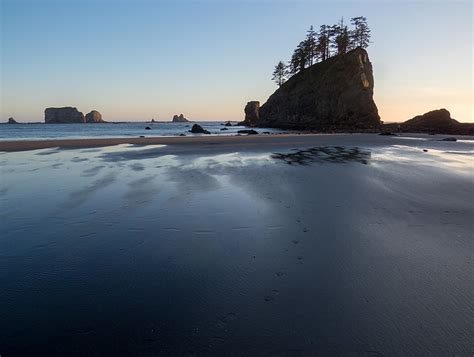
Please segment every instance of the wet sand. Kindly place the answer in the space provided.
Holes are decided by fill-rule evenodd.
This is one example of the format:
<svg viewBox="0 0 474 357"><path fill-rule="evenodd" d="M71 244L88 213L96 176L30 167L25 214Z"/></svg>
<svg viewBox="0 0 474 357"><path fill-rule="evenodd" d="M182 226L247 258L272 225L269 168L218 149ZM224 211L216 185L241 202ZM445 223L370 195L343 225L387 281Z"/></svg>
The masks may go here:
<svg viewBox="0 0 474 357"><path fill-rule="evenodd" d="M241 135L231 136L204 136L182 137L171 137L117 138L85 139L44 140L26 140L0 141L0 151L8 151L6 152L33 150L57 147L64 148L81 148L110 146L123 144L144 145L186 145L188 144L201 145L226 144L231 145L248 145L273 142L279 142L301 136L301 135L290 134L264 135L254 136ZM311 134L304 134L305 137L316 136Z"/></svg>
<svg viewBox="0 0 474 357"><path fill-rule="evenodd" d="M0 355L320 355L369 356L470 355L474 349L472 296L474 191L473 172L474 145L472 141L443 142L437 137L405 138L342 134L338 135L283 135L248 137L159 138L151 144L136 142L98 148L90 142L54 144L39 150L0 153Z"/></svg>
<svg viewBox="0 0 474 357"><path fill-rule="evenodd" d="M51 148L57 147L62 148L86 148L111 146L124 144L139 145L172 145L193 146L197 149L211 145L216 145L227 146L227 150L245 150L264 145L271 146L303 145L310 144L315 140L326 142L325 138L331 142L332 138L349 137L356 141L358 137L362 144L386 142L384 137L380 137L375 134L371 135L363 134L314 134L290 133L288 134L272 134L224 136L204 136L182 137L165 137L121 138L85 139L43 140L26 140L0 141L0 151L9 152L33 150ZM448 136L442 135L405 134L404 138L423 138L432 141L437 141ZM473 137L465 136L459 136L457 138L471 140ZM398 139L397 137L392 137L392 141Z"/></svg>

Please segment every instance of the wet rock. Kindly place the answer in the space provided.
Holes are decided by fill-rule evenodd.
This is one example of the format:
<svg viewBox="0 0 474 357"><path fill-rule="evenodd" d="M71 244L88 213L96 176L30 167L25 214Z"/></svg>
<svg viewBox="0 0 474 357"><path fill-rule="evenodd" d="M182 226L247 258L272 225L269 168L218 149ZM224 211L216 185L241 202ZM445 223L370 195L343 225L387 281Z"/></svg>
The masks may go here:
<svg viewBox="0 0 474 357"><path fill-rule="evenodd" d="M180 134L178 135L180 136L186 136L186 134L182 133Z"/></svg>
<svg viewBox="0 0 474 357"><path fill-rule="evenodd" d="M227 122L223 125L228 127L230 126L233 126L231 122L229 121Z"/></svg>
<svg viewBox="0 0 474 357"><path fill-rule="evenodd" d="M378 134L381 136L397 136L397 135L391 132L382 132Z"/></svg>
<svg viewBox="0 0 474 357"><path fill-rule="evenodd" d="M151 130L151 127L148 126L144 129L147 130Z"/></svg>
<svg viewBox="0 0 474 357"><path fill-rule="evenodd" d="M190 131L191 133L206 134L210 134L210 132L204 129L199 125L198 124L194 124L191 129Z"/></svg>
<svg viewBox="0 0 474 357"><path fill-rule="evenodd" d="M226 127L220 129L221 131L225 131L229 129Z"/></svg>
<svg viewBox="0 0 474 357"><path fill-rule="evenodd" d="M440 141L446 141L455 142L458 140L454 137L446 137L448 138L444 138Z"/></svg>
<svg viewBox="0 0 474 357"><path fill-rule="evenodd" d="M242 129L244 130L239 130L238 133L240 134L257 135L258 133L258 132L252 129Z"/></svg>

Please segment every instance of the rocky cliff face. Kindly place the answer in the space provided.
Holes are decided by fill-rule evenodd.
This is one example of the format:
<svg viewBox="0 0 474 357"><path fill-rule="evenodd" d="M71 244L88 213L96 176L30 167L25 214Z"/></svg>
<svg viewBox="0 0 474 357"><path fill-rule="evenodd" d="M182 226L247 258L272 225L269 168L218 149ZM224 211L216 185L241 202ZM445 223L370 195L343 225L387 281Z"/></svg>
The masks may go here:
<svg viewBox="0 0 474 357"><path fill-rule="evenodd" d="M183 114L178 115L174 115L173 120L172 118L172 122L186 122L190 121L186 119Z"/></svg>
<svg viewBox="0 0 474 357"><path fill-rule="evenodd" d="M45 108L45 123L85 123L85 118L82 112L80 112L74 107L64 107L60 108Z"/></svg>
<svg viewBox="0 0 474 357"><path fill-rule="evenodd" d="M88 123L99 123L103 122L101 113L95 110L92 110L92 111L87 114L86 113L85 120Z"/></svg>
<svg viewBox="0 0 474 357"><path fill-rule="evenodd" d="M256 101L251 101L246 104L244 111L245 115L245 118L243 122L239 123L239 125L253 126L257 126L259 121L260 102Z"/></svg>
<svg viewBox="0 0 474 357"><path fill-rule="evenodd" d="M254 125L262 127L274 127L292 129L309 129L323 131L332 131L347 130L356 131L377 130L380 124L380 119L373 97L374 81L372 67L366 51L360 47L342 56L336 56L307 68L292 77L278 89L274 93L260 109L258 122Z"/></svg>

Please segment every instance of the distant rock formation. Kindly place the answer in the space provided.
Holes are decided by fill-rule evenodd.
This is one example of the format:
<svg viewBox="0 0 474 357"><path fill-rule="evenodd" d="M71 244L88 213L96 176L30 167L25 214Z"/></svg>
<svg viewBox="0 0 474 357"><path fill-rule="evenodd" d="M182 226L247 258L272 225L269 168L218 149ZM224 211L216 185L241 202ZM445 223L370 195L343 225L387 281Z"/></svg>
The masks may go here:
<svg viewBox="0 0 474 357"><path fill-rule="evenodd" d="M441 109L433 110L408 120L402 123L388 123L382 125L382 131L399 132L423 133L434 134L468 135L474 135L474 123L462 123L452 118L449 111L443 108Z"/></svg>
<svg viewBox="0 0 474 357"><path fill-rule="evenodd" d="M422 115L415 116L415 117L404 122L400 125L400 129L406 132L410 131L413 132L442 133L446 133L450 132L457 127L460 123L456 120L452 118L449 111L445 109L439 109L430 111Z"/></svg>
<svg viewBox="0 0 474 357"><path fill-rule="evenodd" d="M172 118L172 122L188 122L190 121L186 119L183 114L178 115L174 115L173 120Z"/></svg>
<svg viewBox="0 0 474 357"><path fill-rule="evenodd" d="M313 65L294 75L271 95L265 104L261 105L258 115L254 114L255 104L247 104L245 113L249 115L248 123L257 117L256 123L249 126L270 127L289 129L306 129L322 131L374 131L379 129L380 119L376 105L373 99L374 81L371 62L366 51L361 48L357 48L344 55L338 55Z"/></svg>
<svg viewBox="0 0 474 357"><path fill-rule="evenodd" d="M80 112L74 107L63 107L59 108L45 108L45 123L49 124L52 123L85 123L85 118L82 112Z"/></svg>
<svg viewBox="0 0 474 357"><path fill-rule="evenodd" d="M87 114L86 113L85 119L86 123L103 123L102 117L101 113L95 110L92 110L92 111Z"/></svg>
<svg viewBox="0 0 474 357"><path fill-rule="evenodd" d="M200 125L196 124L194 124L189 132L194 133L209 134L211 133L207 130L203 129Z"/></svg>
<svg viewBox="0 0 474 357"><path fill-rule="evenodd" d="M253 126L258 126L259 116L260 102L258 101L252 101L248 102L244 109L245 117L244 121L238 124L254 127Z"/></svg>
<svg viewBox="0 0 474 357"><path fill-rule="evenodd" d="M14 118L12 117L10 117L7 122L7 124L18 124Z"/></svg>

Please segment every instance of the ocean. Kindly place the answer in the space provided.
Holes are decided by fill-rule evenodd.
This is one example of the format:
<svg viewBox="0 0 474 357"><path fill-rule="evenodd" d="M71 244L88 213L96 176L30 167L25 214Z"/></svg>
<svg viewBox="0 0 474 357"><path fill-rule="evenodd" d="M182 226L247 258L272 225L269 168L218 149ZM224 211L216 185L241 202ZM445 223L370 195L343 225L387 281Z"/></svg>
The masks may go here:
<svg viewBox="0 0 474 357"><path fill-rule="evenodd" d="M189 132L194 122L184 123L160 122L153 123L147 122L124 122L122 123L84 124L46 124L42 123L22 124L8 124L0 125L0 141L19 140L37 140L93 138L108 138L150 136L176 136L183 134L188 136L201 135L203 134L193 134ZM226 121L201 121L203 122L196 122L213 135L236 135L239 130L245 129L245 126L237 126L227 127L223 125ZM281 132L283 130L260 128L256 130L260 133L265 132L276 133ZM145 129L150 126L150 130ZM220 130L225 128L228 130Z"/></svg>

